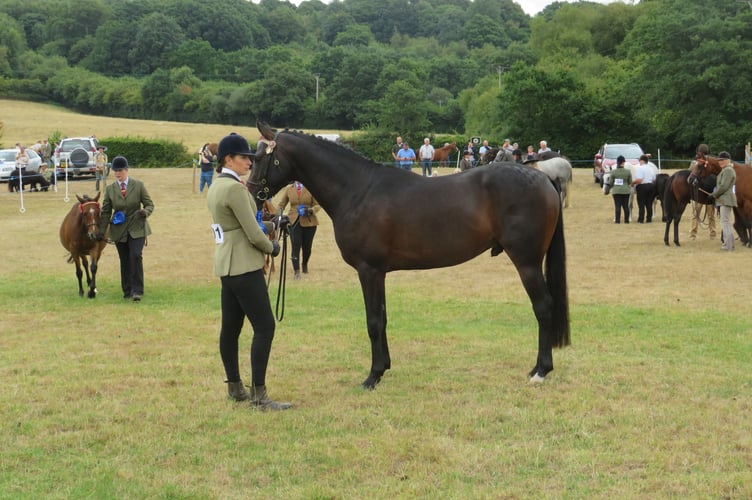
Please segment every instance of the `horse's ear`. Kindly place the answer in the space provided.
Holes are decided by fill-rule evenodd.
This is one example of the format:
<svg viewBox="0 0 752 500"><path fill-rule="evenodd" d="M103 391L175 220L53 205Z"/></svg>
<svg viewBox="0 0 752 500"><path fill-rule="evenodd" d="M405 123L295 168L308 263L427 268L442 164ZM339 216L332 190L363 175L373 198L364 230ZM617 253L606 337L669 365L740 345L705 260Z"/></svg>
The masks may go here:
<svg viewBox="0 0 752 500"><path fill-rule="evenodd" d="M273 128L266 123L262 121L257 121L257 127L259 131L264 138L268 140L274 140L277 130Z"/></svg>
<svg viewBox="0 0 752 500"><path fill-rule="evenodd" d="M100 197L101 193L102 192L98 191L96 196L93 199L93 201L98 202L98 201Z"/></svg>
<svg viewBox="0 0 752 500"><path fill-rule="evenodd" d="M80 204L86 203L85 202L85 201L81 196L77 195L76 196L76 197L78 200Z"/></svg>

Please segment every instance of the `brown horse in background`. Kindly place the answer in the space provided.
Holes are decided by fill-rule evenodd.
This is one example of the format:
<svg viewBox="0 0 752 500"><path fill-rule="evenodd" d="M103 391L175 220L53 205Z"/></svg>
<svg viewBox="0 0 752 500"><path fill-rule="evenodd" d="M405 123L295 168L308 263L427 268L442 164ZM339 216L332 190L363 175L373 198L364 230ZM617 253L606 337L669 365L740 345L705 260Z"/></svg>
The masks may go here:
<svg viewBox="0 0 752 500"><path fill-rule="evenodd" d="M674 244L680 247L679 236L679 224L687 205L691 202L699 204L709 204L707 195L715 184L715 176L710 176L703 180L702 184L690 182L691 170L685 169L674 173L666 180L660 180L664 190L662 194L663 198L663 220L665 224L664 241L665 245L670 246L669 235L672 222L674 227Z"/></svg>
<svg viewBox="0 0 752 500"><path fill-rule="evenodd" d="M86 194L83 198L77 195L78 203L73 205L63 220L60 230L60 239L63 246L70 254L67 263L75 262L76 272L79 288L79 296L83 297L84 292L82 284L83 273L81 267L82 262L86 275L87 283L89 287L88 298L95 298L97 292L96 287L96 276L99 260L106 244L105 238L99 234L98 228L101 208L98 201L101 194L92 199ZM87 256L91 259L90 271Z"/></svg>
<svg viewBox="0 0 752 500"><path fill-rule="evenodd" d="M448 165L448 159L451 153L458 151L457 147L456 142L452 142L434 150L434 154L432 158L432 162L438 162L440 166L444 167Z"/></svg>
<svg viewBox="0 0 752 500"><path fill-rule="evenodd" d="M734 207L734 227L739 235L740 241L744 246L752 247L752 166L744 164L733 162L733 168L736 174L735 192L737 200L737 207ZM711 175L719 175L721 167L717 157L710 156L701 151L697 155L697 159L690 176L690 182L694 177L701 181Z"/></svg>

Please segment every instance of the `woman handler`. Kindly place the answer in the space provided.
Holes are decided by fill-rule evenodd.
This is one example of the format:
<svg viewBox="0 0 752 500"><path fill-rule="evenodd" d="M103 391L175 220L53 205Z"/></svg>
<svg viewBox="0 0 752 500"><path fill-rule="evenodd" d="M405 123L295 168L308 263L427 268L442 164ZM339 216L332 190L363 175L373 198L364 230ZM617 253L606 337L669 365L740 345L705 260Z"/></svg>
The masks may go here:
<svg viewBox="0 0 752 500"><path fill-rule="evenodd" d="M279 244L275 241L270 241L260 227L256 219L256 206L240 177L248 174L251 167L253 153L244 137L233 133L225 137L219 142L217 156L217 168L218 176L210 188L207 197L207 204L214 223L212 227L216 245L214 263L214 272L221 280L221 303L222 317L219 343L221 358L226 372L228 387L228 396L236 401L249 401L252 407L267 410L284 410L290 408L292 404L273 401L267 396L265 376L275 330L275 322L270 303L263 272L264 254L279 255ZM252 383L250 396L246 391L240 377L238 358L238 340L246 316L253 326L253 336L250 355Z"/></svg>

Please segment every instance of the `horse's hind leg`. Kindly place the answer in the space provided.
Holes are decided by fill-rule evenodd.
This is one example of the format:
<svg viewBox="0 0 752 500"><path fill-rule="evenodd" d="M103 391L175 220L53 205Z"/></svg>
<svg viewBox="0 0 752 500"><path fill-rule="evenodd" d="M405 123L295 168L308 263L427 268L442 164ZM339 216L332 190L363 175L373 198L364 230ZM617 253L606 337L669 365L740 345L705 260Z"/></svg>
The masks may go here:
<svg viewBox="0 0 752 500"><path fill-rule="evenodd" d="M552 329L552 318L553 300L548 291L541 268L541 262L536 265L528 265L517 268L524 287L531 301L534 313L538 323L538 353L535 367L529 372L530 382L542 382L547 374L553 370L552 346L549 333Z"/></svg>

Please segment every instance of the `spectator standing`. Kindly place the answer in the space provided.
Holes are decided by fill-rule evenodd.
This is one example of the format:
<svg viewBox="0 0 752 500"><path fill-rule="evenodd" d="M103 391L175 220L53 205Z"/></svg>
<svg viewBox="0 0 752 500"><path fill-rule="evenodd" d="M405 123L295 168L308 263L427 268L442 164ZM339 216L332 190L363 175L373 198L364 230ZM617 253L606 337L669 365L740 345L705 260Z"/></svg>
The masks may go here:
<svg viewBox="0 0 752 500"><path fill-rule="evenodd" d="M528 145L527 148L526 158L525 159L529 161L533 161L537 159L537 155L536 154L533 145Z"/></svg>
<svg viewBox="0 0 752 500"><path fill-rule="evenodd" d="M23 174L25 174L27 170L26 170L29 164L30 159L27 152L26 153L26 148L22 145L17 145L18 151L15 158L15 165L19 170L23 169Z"/></svg>
<svg viewBox="0 0 752 500"><path fill-rule="evenodd" d="M626 161L623 155L617 158L617 167L610 172L610 176L606 184L608 186L605 193L612 192L615 212L614 223L619 224L622 210L624 214L625 224L629 224L629 207L628 207L630 192L630 186L632 182L631 171L624 166Z"/></svg>
<svg viewBox="0 0 752 500"><path fill-rule="evenodd" d="M419 151L420 158L422 169L422 174L425 178L425 176L432 176L432 162L434 154L434 147L430 143L430 138L424 138L424 143L421 147Z"/></svg>
<svg viewBox="0 0 752 500"><path fill-rule="evenodd" d="M205 186L208 188L212 185L214 169L213 160L213 155L209 147L209 143L206 143L202 148L199 154L200 171L200 181L199 192L202 193Z"/></svg>
<svg viewBox="0 0 752 500"><path fill-rule="evenodd" d="M716 210L713 204L707 204L691 203L691 218L689 238L693 240L696 239L698 228L701 218L707 221L710 239L716 238ZM696 150L697 154L710 155L710 149L707 144L700 144ZM690 171L694 170L696 160L690 164ZM701 214L704 207L704 215Z"/></svg>
<svg viewBox="0 0 752 500"><path fill-rule="evenodd" d="M402 148L397 152L397 156L399 167L407 171L411 171L412 165L416 158L414 150L410 148L408 142L402 142Z"/></svg>
<svg viewBox="0 0 752 500"><path fill-rule="evenodd" d="M736 181L736 175L728 152L724 151L717 156L722 169L717 178L716 186L709 198L714 200L720 207L720 215L722 230L722 243L721 250L728 251L734 251L734 238L733 229L730 218L733 207L737 207L737 201L734 189Z"/></svg>
<svg viewBox="0 0 752 500"><path fill-rule="evenodd" d="M481 147L479 149L479 155L481 159L482 161L483 159L490 148L488 141L489 140L483 140Z"/></svg>
<svg viewBox="0 0 752 500"><path fill-rule="evenodd" d="M655 177L654 170L649 163L647 155L640 155L639 162L632 184L635 188L638 206L638 223L651 223L653 212L653 200L655 196L655 191L654 187Z"/></svg>
<svg viewBox="0 0 752 500"><path fill-rule="evenodd" d="M320 206L313 196L302 183L295 181L286 188L277 206L281 213L289 203L288 217L290 221L288 226L291 239L291 260L293 267L295 279L300 279L300 266L302 262L302 270L303 274L308 274L308 265L312 252L312 245L316 232L319 223L316 214L320 210Z"/></svg>
<svg viewBox="0 0 752 500"><path fill-rule="evenodd" d="M523 153L520 149L514 149L512 153L512 158L515 163L524 164Z"/></svg>
<svg viewBox="0 0 752 500"><path fill-rule="evenodd" d="M463 153L463 159L461 160L459 165L460 171L465 171L473 168L473 161L471 152L466 149Z"/></svg>
<svg viewBox="0 0 752 500"><path fill-rule="evenodd" d="M99 145L97 152L95 156L95 176L96 180L95 189L96 191L100 191L100 181L101 183L101 187L105 188L106 171L105 171L108 160L108 158L104 150L104 146Z"/></svg>
<svg viewBox="0 0 752 500"><path fill-rule="evenodd" d="M51 166L52 146L45 138L42 142L42 158L43 162L49 166Z"/></svg>
<svg viewBox="0 0 752 500"><path fill-rule="evenodd" d="M109 238L114 242L119 255L121 282L123 297L137 302L141 300L144 293L144 279L142 255L147 236L151 234L151 229L147 219L154 211L154 204L143 182L129 177L129 167L127 159L121 155L113 159L111 167L117 181L105 187L105 195L102 204L99 226L100 234L105 235L109 226Z"/></svg>
<svg viewBox="0 0 752 500"><path fill-rule="evenodd" d="M402 148L403 141L401 136L397 136L396 138L396 142L392 147L392 155L395 162L395 167L400 167L400 163L398 158L398 154Z"/></svg>
<svg viewBox="0 0 752 500"><path fill-rule="evenodd" d="M546 152L550 152L552 150L547 146L547 141L543 140L539 142L539 148L537 152L538 156L539 155Z"/></svg>

